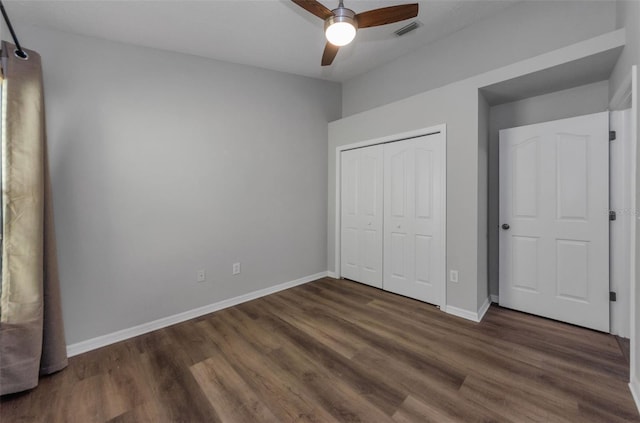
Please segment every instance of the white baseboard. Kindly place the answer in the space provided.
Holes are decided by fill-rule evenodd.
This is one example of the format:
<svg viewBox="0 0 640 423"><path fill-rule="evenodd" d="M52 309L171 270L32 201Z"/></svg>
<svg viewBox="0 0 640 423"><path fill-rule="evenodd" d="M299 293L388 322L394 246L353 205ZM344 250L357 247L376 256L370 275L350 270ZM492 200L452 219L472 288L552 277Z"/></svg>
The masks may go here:
<svg viewBox="0 0 640 423"><path fill-rule="evenodd" d="M476 322L480 322L489 308L491 303L488 297L483 304L478 311L479 312L474 312L452 306L445 306L444 309L445 312L462 318Z"/></svg>
<svg viewBox="0 0 640 423"><path fill-rule="evenodd" d="M490 295L491 302L494 303L499 304L499 296L497 295L491 294L493 295Z"/></svg>
<svg viewBox="0 0 640 423"><path fill-rule="evenodd" d="M490 307L492 303L491 299L488 296L478 311L478 322L482 321L483 318L486 313Z"/></svg>
<svg viewBox="0 0 640 423"><path fill-rule="evenodd" d="M328 271L327 274L327 276L335 279L338 279L338 277L336 273L331 271Z"/></svg>
<svg viewBox="0 0 640 423"><path fill-rule="evenodd" d="M639 381L633 377L632 376L630 384L629 382L629 387L637 408L640 413L640 381Z"/></svg>
<svg viewBox="0 0 640 423"><path fill-rule="evenodd" d="M478 322L478 314L467 310L452 306L446 305L448 306L443 307L445 312L449 314L469 320L476 322Z"/></svg>
<svg viewBox="0 0 640 423"><path fill-rule="evenodd" d="M228 299L187 311L108 334L100 336L76 343L67 345L67 355L70 357L115 343L182 322L204 315L249 301L271 294L319 279L326 277L328 272L321 272L316 274L307 276L296 280L283 283Z"/></svg>

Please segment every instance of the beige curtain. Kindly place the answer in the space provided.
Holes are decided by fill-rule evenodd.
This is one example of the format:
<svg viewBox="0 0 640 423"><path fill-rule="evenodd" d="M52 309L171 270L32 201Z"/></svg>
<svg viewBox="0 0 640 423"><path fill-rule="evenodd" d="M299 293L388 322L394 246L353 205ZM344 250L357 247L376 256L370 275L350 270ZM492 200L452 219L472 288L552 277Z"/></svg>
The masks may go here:
<svg viewBox="0 0 640 423"><path fill-rule="evenodd" d="M27 49L28 60L22 60L14 55L15 46L3 41L2 46L3 81L2 98L3 105L2 126L2 189L3 201L2 278L0 300L0 395L32 389L38 384L39 375L55 372L67 366L66 346L62 321L50 184L45 134L45 122L41 62L38 54Z"/></svg>

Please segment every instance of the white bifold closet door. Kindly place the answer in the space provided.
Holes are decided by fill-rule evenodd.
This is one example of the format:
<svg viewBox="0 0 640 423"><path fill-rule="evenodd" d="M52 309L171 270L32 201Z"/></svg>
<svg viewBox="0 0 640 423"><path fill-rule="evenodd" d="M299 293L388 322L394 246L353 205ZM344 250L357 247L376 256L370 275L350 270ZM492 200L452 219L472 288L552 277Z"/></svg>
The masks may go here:
<svg viewBox="0 0 640 423"><path fill-rule="evenodd" d="M382 288L383 202L382 190L383 186L383 145L375 145L342 152L341 159L341 271L342 277L377 287Z"/></svg>
<svg viewBox="0 0 640 423"><path fill-rule="evenodd" d="M445 197L445 143L443 134L434 134L384 145L384 233L383 266L384 272L383 285L386 290L441 306L444 302L445 272L444 205Z"/></svg>

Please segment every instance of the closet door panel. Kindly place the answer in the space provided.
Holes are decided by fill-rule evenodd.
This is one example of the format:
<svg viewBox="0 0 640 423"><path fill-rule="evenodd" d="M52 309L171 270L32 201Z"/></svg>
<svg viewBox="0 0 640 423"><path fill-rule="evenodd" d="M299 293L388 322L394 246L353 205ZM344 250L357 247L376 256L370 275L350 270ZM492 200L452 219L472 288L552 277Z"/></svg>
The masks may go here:
<svg viewBox="0 0 640 423"><path fill-rule="evenodd" d="M341 273L343 277L351 279L359 279L359 255L357 193L358 189L359 155L355 150L351 151L346 151L342 153L341 183L341 191L342 195L341 202Z"/></svg>
<svg viewBox="0 0 640 423"><path fill-rule="evenodd" d="M341 153L342 178L341 201L342 205L341 218L341 275L346 278L378 287L382 287L382 249L383 235L382 228L383 216L382 203L383 199L382 195L383 149L380 145L345 151Z"/></svg>
<svg viewBox="0 0 640 423"><path fill-rule="evenodd" d="M415 279L414 268L414 257L415 243L413 229L413 213L415 197L414 192L414 179L413 142L411 140L391 143L384 145L385 166L384 173L384 208L385 212L384 223L384 247L383 251L385 275L383 289L402 294L407 286Z"/></svg>
<svg viewBox="0 0 640 423"><path fill-rule="evenodd" d="M434 304L443 305L445 280L444 257L444 217L442 212L444 201L444 137L440 134L427 136L386 144L384 154L385 159L384 190L384 269L383 289Z"/></svg>

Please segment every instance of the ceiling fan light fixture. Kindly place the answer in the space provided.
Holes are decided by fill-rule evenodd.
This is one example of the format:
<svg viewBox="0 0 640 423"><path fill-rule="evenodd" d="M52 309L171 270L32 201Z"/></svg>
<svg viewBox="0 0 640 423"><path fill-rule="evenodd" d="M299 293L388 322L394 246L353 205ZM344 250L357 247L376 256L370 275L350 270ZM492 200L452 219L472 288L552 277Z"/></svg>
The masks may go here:
<svg viewBox="0 0 640 423"><path fill-rule="evenodd" d="M355 19L355 14L352 10L345 8L339 8L332 11L334 16L327 18L325 22L325 34L327 41L336 46L344 46L350 43L355 37L357 30L357 23Z"/></svg>
<svg viewBox="0 0 640 423"><path fill-rule="evenodd" d="M354 26L349 23L345 22L338 22L331 25L326 29L325 34L328 41L332 44L338 46L344 46L352 42L356 34L356 30Z"/></svg>
<svg viewBox="0 0 640 423"><path fill-rule="evenodd" d="M337 9L330 10L317 0L291 0L297 5L324 21L324 28L327 41L323 52L321 66L330 66L335 58L340 48L350 43L354 39L358 29L376 27L410 19L418 16L419 8L419 3L404 4L379 8L356 14L353 10L344 7L344 1L340 0ZM405 31L411 31L406 26Z"/></svg>

